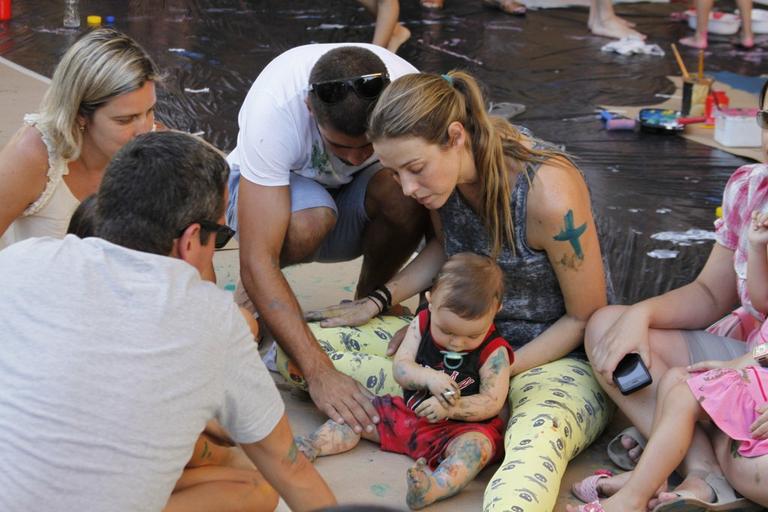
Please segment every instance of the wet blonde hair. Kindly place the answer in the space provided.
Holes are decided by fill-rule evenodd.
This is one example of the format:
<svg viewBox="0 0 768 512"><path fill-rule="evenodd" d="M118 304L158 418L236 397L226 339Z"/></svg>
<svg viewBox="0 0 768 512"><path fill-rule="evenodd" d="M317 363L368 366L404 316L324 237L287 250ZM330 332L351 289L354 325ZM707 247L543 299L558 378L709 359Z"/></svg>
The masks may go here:
<svg viewBox="0 0 768 512"><path fill-rule="evenodd" d="M441 268L437 276L431 291L433 297L441 290L440 309L444 308L452 312L461 318L470 320L479 318L493 309L495 311L502 303L504 291L504 279L503 272L493 259L488 257L469 252L462 252L450 257Z"/></svg>
<svg viewBox="0 0 768 512"><path fill-rule="evenodd" d="M154 63L143 49L129 37L113 29L104 28L89 32L67 50L55 70L50 86L46 92L40 107L40 123L46 127L51 136L54 151L68 161L79 158L82 141L82 135L77 122L78 115L89 117L101 106L116 96L140 89L146 82L159 80L159 71Z"/></svg>
<svg viewBox="0 0 768 512"><path fill-rule="evenodd" d="M429 143L446 147L449 143L448 126L455 121L461 122L468 134L468 142L480 180L482 203L480 215L491 241L493 258L497 257L505 241L514 255L514 214L511 208L511 187L508 170L507 157L513 161L516 169L524 174L528 180L527 164L533 162L539 163L564 154L553 150L528 149L522 142L525 137L504 118L489 115L486 111L484 98L477 82L471 75L460 71L452 71L446 75L422 73L402 76L389 85L381 95L369 119L368 138L373 142L384 138L417 137Z"/></svg>

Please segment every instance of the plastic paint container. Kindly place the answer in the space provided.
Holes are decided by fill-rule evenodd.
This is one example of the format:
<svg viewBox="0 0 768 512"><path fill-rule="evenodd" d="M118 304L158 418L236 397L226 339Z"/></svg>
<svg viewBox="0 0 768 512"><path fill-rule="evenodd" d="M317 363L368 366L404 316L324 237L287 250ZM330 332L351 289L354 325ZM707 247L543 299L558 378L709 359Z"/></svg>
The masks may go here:
<svg viewBox="0 0 768 512"><path fill-rule="evenodd" d="M102 20L101 16L97 15L88 15L86 19L88 27L97 27L101 25L102 21Z"/></svg>

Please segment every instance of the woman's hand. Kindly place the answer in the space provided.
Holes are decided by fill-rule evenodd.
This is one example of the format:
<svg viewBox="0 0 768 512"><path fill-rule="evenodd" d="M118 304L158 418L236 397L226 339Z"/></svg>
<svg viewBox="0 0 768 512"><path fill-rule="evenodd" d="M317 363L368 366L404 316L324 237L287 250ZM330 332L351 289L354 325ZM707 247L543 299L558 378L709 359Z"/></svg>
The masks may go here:
<svg viewBox="0 0 768 512"><path fill-rule="evenodd" d="M425 399L416 409L415 412L418 416L426 418L432 424L447 418L449 414L448 408L441 403L435 396Z"/></svg>
<svg viewBox="0 0 768 512"><path fill-rule="evenodd" d="M592 354L591 362L595 370L601 373L607 382L612 382L612 375L617 365L626 354L634 352L639 354L646 366L650 368L650 351L648 337L649 322L647 314L639 304L626 309L623 313L606 332L602 339L595 347Z"/></svg>
<svg viewBox="0 0 768 512"><path fill-rule="evenodd" d="M374 300L367 297L353 301L345 301L340 304L305 313L304 317L306 321L311 322L319 321L321 327L358 326L366 323L380 313L379 307Z"/></svg>
<svg viewBox="0 0 768 512"><path fill-rule="evenodd" d="M455 404L460 396L460 389L457 383L445 373L433 369L427 379L427 387L435 399L442 405L447 408Z"/></svg>

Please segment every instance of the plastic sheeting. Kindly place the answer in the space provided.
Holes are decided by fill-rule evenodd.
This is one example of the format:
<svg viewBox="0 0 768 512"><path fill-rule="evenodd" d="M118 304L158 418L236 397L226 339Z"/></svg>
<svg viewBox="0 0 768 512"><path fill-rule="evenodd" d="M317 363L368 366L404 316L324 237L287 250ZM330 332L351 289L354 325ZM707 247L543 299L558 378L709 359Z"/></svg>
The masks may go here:
<svg viewBox="0 0 768 512"><path fill-rule="evenodd" d="M525 103L527 111L516 120L541 137L567 146L587 176L619 302L633 302L690 281L702 266L713 243L705 238L659 239L651 236L662 231L683 234L691 229L710 231L726 179L745 160L674 136L604 131L593 110L597 104L649 104L674 90L664 76L678 73L673 57L623 56L599 52L608 40L590 35L586 27L587 9L574 8L529 12L525 18L516 18L482 7L480 0L448 0L444 11L423 11L416 0L401 0L401 19L413 34L399 53L420 69L440 72L461 67L475 74L486 86L490 100ZM94 0L80 2L83 23L87 14L115 15L115 26L140 41L166 73L165 87L160 93L159 115L168 125L193 132L202 131L210 141L226 151L234 146L239 106L255 76L273 57L292 46L315 42L370 41L374 19L353 0L318 2L314 0L146 0L140 1ZM49 77L59 57L81 32L62 28L63 1L28 0L14 2L14 20L0 24L0 55ZM617 11L664 48L689 32L685 25L669 19L669 13L685 9L684 4L634 4L617 6ZM727 39L711 40L706 69L757 76L766 70L766 50L737 51ZM682 50L691 68L695 65L695 52Z"/></svg>

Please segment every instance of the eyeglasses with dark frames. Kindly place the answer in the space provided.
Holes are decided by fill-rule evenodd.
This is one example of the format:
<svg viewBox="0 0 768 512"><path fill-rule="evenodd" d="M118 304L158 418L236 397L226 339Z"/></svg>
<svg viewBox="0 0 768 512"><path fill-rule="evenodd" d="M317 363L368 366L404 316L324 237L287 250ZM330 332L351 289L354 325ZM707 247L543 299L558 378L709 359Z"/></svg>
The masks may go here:
<svg viewBox="0 0 768 512"><path fill-rule="evenodd" d="M328 104L332 104L337 103L345 99L351 91L355 93L360 99L376 99L390 82L390 79L387 73L374 73L365 75L343 79L314 83L310 85L310 91L316 95L321 102Z"/></svg>
<svg viewBox="0 0 768 512"><path fill-rule="evenodd" d="M201 220L203 221L196 221L191 223L179 231L179 236L192 224L196 223L201 226L201 230L206 231L211 233L215 233L215 248L220 249L224 247L237 232L227 225L223 225L210 221Z"/></svg>

